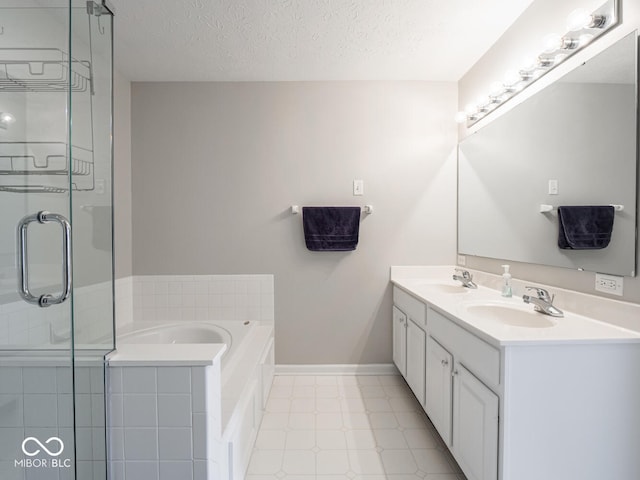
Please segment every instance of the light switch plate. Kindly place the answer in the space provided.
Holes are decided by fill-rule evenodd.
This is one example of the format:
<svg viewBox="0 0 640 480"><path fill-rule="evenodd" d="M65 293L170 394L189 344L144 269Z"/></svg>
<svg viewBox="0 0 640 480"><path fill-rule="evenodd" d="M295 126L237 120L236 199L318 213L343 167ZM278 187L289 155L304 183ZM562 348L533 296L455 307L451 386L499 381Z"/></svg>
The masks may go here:
<svg viewBox="0 0 640 480"><path fill-rule="evenodd" d="M461 266L465 266L466 264L466 259L465 255L458 254L457 257L457 264Z"/></svg>
<svg viewBox="0 0 640 480"><path fill-rule="evenodd" d="M363 180L359 179L353 181L353 195L355 196L359 196L363 195L364 188L363 181Z"/></svg>
<svg viewBox="0 0 640 480"><path fill-rule="evenodd" d="M554 179L552 179L548 181L548 194L551 195L558 195L559 191L558 180Z"/></svg>

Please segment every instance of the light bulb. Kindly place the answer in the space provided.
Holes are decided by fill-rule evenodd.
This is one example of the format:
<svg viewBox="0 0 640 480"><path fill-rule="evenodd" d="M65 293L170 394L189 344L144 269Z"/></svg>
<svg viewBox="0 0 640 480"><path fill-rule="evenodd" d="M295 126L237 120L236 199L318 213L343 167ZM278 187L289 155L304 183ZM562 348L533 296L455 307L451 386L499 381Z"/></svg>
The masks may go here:
<svg viewBox="0 0 640 480"><path fill-rule="evenodd" d="M478 97L476 102L479 107L482 107L487 105L490 103L490 99L489 96L485 95L482 95Z"/></svg>
<svg viewBox="0 0 640 480"><path fill-rule="evenodd" d="M463 123L467 121L467 114L463 111L461 111L456 113L455 118L456 123L462 124Z"/></svg>
<svg viewBox="0 0 640 480"><path fill-rule="evenodd" d="M546 53L551 53L562 48L563 42L562 37L557 34L553 33L548 35L543 39L544 51Z"/></svg>
<svg viewBox="0 0 640 480"><path fill-rule="evenodd" d="M510 70L505 73L504 82L504 83L507 87L511 87L515 85L521 81L521 77L519 73L514 70Z"/></svg>
<svg viewBox="0 0 640 480"><path fill-rule="evenodd" d="M588 27L592 24L593 20L593 16L584 9L580 8L571 12L568 16L566 26L568 31L578 31Z"/></svg>
<svg viewBox="0 0 640 480"><path fill-rule="evenodd" d="M523 70L527 71L531 71L535 70L538 66L538 60L536 55L528 55L523 58L522 69Z"/></svg>
<svg viewBox="0 0 640 480"><path fill-rule="evenodd" d="M503 85L502 82L496 81L490 85L489 92L490 96L494 97L498 97L503 94L505 90Z"/></svg>
<svg viewBox="0 0 640 480"><path fill-rule="evenodd" d="M473 104L468 104L465 108L465 112L467 116L473 116L477 114L478 110L477 106Z"/></svg>

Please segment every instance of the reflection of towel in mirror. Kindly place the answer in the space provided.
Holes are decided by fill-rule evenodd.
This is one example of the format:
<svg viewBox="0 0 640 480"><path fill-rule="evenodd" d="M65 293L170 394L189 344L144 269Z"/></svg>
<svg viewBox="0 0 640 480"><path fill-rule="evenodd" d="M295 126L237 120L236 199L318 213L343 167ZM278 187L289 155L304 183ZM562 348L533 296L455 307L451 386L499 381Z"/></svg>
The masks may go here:
<svg viewBox="0 0 640 480"><path fill-rule="evenodd" d="M615 210L613 206L559 206L558 211L559 226L558 245L560 249L573 249L577 250L594 249L602 249L607 247L610 241L612 232L615 214Z"/></svg>
<svg viewBox="0 0 640 480"><path fill-rule="evenodd" d="M302 207L303 225L305 241L307 248L313 251L346 251L355 250L358 242L360 215L360 207Z"/></svg>

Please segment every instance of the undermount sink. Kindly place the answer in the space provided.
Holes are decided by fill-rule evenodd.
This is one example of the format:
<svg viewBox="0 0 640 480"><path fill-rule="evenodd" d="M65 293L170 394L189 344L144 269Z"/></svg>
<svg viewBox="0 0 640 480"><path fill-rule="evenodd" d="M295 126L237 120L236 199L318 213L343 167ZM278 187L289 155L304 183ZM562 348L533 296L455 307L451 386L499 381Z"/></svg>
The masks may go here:
<svg viewBox="0 0 640 480"><path fill-rule="evenodd" d="M503 304L477 304L475 305L470 305L465 308L468 313L481 318L498 322L511 326L530 328L547 328L555 326L556 322L549 316L536 312L532 309L526 310L511 305Z"/></svg>

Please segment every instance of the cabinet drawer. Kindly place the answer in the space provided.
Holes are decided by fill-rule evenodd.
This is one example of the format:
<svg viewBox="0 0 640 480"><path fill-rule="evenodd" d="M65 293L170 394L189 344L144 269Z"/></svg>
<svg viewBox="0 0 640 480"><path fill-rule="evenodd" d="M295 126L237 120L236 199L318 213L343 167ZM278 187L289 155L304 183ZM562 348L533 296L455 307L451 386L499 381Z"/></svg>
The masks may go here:
<svg viewBox="0 0 640 480"><path fill-rule="evenodd" d="M484 381L491 385L496 386L500 384L500 351L462 328L435 310L428 308L429 332L437 341L451 352L458 362L462 363L467 368Z"/></svg>
<svg viewBox="0 0 640 480"><path fill-rule="evenodd" d="M425 329L426 325L426 305L397 287L394 287L393 292L393 301L395 305L421 328Z"/></svg>

